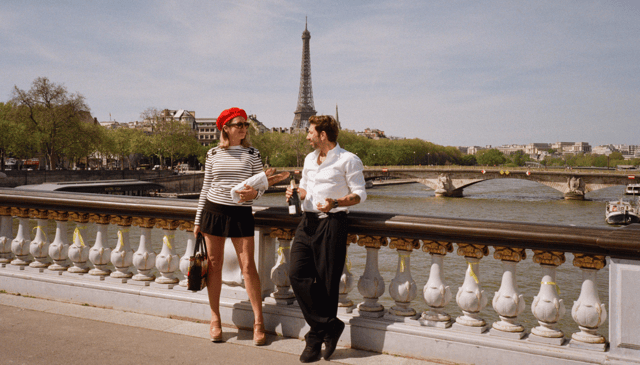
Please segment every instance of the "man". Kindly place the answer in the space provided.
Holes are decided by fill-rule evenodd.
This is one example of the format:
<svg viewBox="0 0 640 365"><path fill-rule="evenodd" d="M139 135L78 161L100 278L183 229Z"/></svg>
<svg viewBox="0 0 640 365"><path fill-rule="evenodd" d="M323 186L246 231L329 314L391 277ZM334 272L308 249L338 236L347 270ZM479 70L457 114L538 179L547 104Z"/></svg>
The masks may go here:
<svg viewBox="0 0 640 365"><path fill-rule="evenodd" d="M345 262L347 234L347 207L363 202L366 198L365 185L362 162L356 155L341 148L337 143L339 129L336 120L330 116L313 116L309 118L310 125L307 139L315 151L306 156L298 191L302 203L303 217L297 228L290 252L290 281L298 303L310 330L305 336L306 346L300 357L300 362L310 362L317 361L322 357L327 360L333 353L346 324L336 318L339 292L339 283ZM292 188L288 187L286 194L287 200L292 194ZM326 347L321 352L323 342Z"/></svg>

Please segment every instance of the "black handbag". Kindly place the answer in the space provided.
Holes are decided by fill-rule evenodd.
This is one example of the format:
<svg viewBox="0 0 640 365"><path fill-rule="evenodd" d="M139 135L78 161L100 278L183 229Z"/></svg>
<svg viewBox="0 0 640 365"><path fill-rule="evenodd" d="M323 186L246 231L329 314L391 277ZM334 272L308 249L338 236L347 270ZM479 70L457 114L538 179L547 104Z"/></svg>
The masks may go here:
<svg viewBox="0 0 640 365"><path fill-rule="evenodd" d="M193 291L199 291L205 288L206 284L208 268L208 262L206 245L202 234L198 234L196 241L193 255L189 259L189 264L187 274L187 289Z"/></svg>

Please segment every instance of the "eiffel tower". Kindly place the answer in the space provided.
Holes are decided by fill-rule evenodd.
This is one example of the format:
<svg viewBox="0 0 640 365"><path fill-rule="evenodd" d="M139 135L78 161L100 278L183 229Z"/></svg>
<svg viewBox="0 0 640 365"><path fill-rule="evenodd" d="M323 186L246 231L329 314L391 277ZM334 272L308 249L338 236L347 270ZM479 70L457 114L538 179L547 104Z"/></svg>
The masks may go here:
<svg viewBox="0 0 640 365"><path fill-rule="evenodd" d="M314 105L311 76L310 53L309 41L311 37L310 33L307 29L307 23L305 20L305 29L302 35L303 45L301 71L300 85L298 101L294 119L291 128L294 129L305 129L309 127L309 117L317 114Z"/></svg>

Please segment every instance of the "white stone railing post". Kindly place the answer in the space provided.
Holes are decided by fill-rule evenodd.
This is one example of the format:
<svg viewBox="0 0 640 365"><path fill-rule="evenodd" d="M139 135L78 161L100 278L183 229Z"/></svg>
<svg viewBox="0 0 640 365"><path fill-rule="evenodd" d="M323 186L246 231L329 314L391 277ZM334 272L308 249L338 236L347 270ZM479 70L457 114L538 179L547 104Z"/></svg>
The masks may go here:
<svg viewBox="0 0 640 365"><path fill-rule="evenodd" d="M136 225L140 227L140 239L138 248L133 256L132 262L137 270L137 274L132 277L132 280L142 282L149 283L155 280L155 275L151 274L152 269L155 267L157 254L152 250L151 235L152 230L156 223L156 219L152 218L133 218L133 225Z"/></svg>
<svg viewBox="0 0 640 365"><path fill-rule="evenodd" d="M488 247L484 245L470 244L464 244L460 243L458 246L457 254L466 258L467 264L467 268L463 285L460 287L456 296L456 302L464 314L456 318L453 328L460 330L477 333L482 333L488 330L488 326L483 318L480 317L480 313L487 304L488 300L481 286L479 267L479 262L482 257L489 254Z"/></svg>
<svg viewBox="0 0 640 365"><path fill-rule="evenodd" d="M396 249L398 256L398 263L395 276L392 280L389 286L389 293L396 304L390 308L385 316L385 318L397 321L403 321L408 318L415 319L419 317L415 309L411 307L411 301L417 297L417 286L411 275L410 257L413 249L420 249L420 241L416 239L395 238L391 238L389 245L390 249Z"/></svg>
<svg viewBox="0 0 640 365"><path fill-rule="evenodd" d="M276 285L276 290L270 294L270 301L274 301L278 305L292 305L295 301L295 295L291 289L291 285L289 277L289 257L291 242L295 234L294 230L288 229L272 228L270 236L278 241L277 261L276 265L271 270L271 281Z"/></svg>
<svg viewBox="0 0 640 365"><path fill-rule="evenodd" d="M579 326L580 332L573 333L570 343L570 347L584 348L592 350L605 351L607 345L605 337L597 333L599 326L603 324L607 318L607 312L604 305L600 300L598 293L596 282L597 272L606 265L606 260L604 256L596 255L574 254L574 258L573 265L581 269L583 281L579 298L574 303L572 310L572 317Z"/></svg>
<svg viewBox="0 0 640 365"><path fill-rule="evenodd" d="M386 313L384 306L379 303L378 299L385 291L385 285L383 277L380 274L378 266L378 257L380 248L388 244L386 237L374 236L358 235L358 245L366 247L367 253L364 271L358 282L358 290L365 300L357 305L358 314L363 317L378 318L382 317Z"/></svg>
<svg viewBox="0 0 640 365"><path fill-rule="evenodd" d="M492 328L489 334L510 338L521 339L526 333L523 326L517 323L517 317L525 310L525 301L523 295L519 293L516 277L516 269L517 263L527 258L525 249L521 248L495 247L494 258L502 261L503 271L502 281L499 289L495 294L492 303L494 309L498 314L501 320L492 324Z"/></svg>
<svg viewBox="0 0 640 365"><path fill-rule="evenodd" d="M111 218L111 224L117 224L119 227L117 233L118 238L116 248L111 253L111 260L116 270L110 274L110 277L125 282L134 275L129 271L132 264L134 251L132 249L130 245L130 229L132 222L132 218L127 216L116 216Z"/></svg>
<svg viewBox="0 0 640 365"><path fill-rule="evenodd" d="M69 266L68 257L69 243L67 231L69 214L67 212L59 211L50 211L48 216L56 221L56 233L53 241L49 246L49 255L53 261L53 264L49 265L48 270L61 272L67 270Z"/></svg>
<svg viewBox="0 0 640 365"><path fill-rule="evenodd" d="M355 283L352 273L350 272L351 268L351 263L348 256L348 249L351 243L357 243L357 235L353 234L349 234L347 240L347 251L345 259L345 262L340 280L339 287L339 294L338 307L339 311L343 311L347 313L352 313L353 309L355 306L352 300L348 298L349 293L354 289Z"/></svg>
<svg viewBox="0 0 640 365"><path fill-rule="evenodd" d="M565 262L566 258L563 252L552 252L537 250L533 250L534 254L533 261L541 265L543 273L540 290L537 296L535 296L531 305L532 312L538 321L540 325L532 329L529 337L529 341L539 342L557 345L562 345L565 339L562 331L556 328L558 321L565 315L565 307L563 301L559 296L560 291L556 281L556 267Z"/></svg>
<svg viewBox="0 0 640 365"><path fill-rule="evenodd" d="M33 219L36 219L37 225L34 229L36 233L34 239L31 241L29 250L34 259L28 266L39 269L46 269L50 264L48 253L49 244L50 244L49 238L45 232L49 219L47 210L31 209L30 214Z"/></svg>
<svg viewBox="0 0 640 365"><path fill-rule="evenodd" d="M87 224L89 220L89 215L87 214L74 212L69 214L69 219L76 222L76 229L74 230L73 241L68 251L69 258L74 265L66 271L73 273L83 274L88 272L89 270L87 263L89 255L90 247L85 244L83 234L86 234Z"/></svg>
<svg viewBox="0 0 640 365"><path fill-rule="evenodd" d="M98 214L91 214L89 220L95 224L97 229L96 232L96 239L94 244L89 251L89 260L95 267L89 271L89 274L95 276L103 278L110 275L111 271L108 267L111 255L111 250L108 244L108 231L110 219L110 215Z"/></svg>
<svg viewBox="0 0 640 365"><path fill-rule="evenodd" d="M15 257L11 262L12 265L24 267L30 264L31 260L29 256L30 241L29 224L29 210L26 208L12 208L12 214L18 218L19 222L18 230L16 236L12 241L11 245L11 249Z"/></svg>
<svg viewBox="0 0 640 365"><path fill-rule="evenodd" d="M443 273L444 258L446 254L453 251L453 245L449 242L423 241L422 251L430 253L432 261L429 278L423 289L423 296L426 303L430 309L422 313L420 321L424 325L443 328L448 328L452 326L451 316L444 311L444 307L449 303L452 298L452 294L449 286L445 285L442 279Z"/></svg>
<svg viewBox="0 0 640 365"><path fill-rule="evenodd" d="M189 261L190 257L194 254L195 246L195 238L193 235L194 226L194 222L186 221L182 221L179 228L188 232L186 249L184 255L180 259L179 265L179 269L185 278L179 282L179 286L187 288L188 284L188 273Z"/></svg>
<svg viewBox="0 0 640 365"><path fill-rule="evenodd" d="M13 255L11 251L11 243L13 239L13 231L11 209L10 207L0 207L0 264L3 267L11 262Z"/></svg>
<svg viewBox="0 0 640 365"><path fill-rule="evenodd" d="M167 285L171 288L180 281L175 275L175 271L179 269L180 257L176 254L174 246L175 232L180 223L178 220L160 219L156 225L159 228L163 228L163 245L161 251L156 258L156 266L160 274L160 276L155 279L155 283Z"/></svg>

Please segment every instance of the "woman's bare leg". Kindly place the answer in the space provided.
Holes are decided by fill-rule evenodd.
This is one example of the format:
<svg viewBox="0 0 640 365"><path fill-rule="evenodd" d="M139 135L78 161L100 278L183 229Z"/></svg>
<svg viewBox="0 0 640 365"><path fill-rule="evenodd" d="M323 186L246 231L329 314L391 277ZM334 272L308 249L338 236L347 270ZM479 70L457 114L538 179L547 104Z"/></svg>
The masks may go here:
<svg viewBox="0 0 640 365"><path fill-rule="evenodd" d="M221 333L220 302L220 297L222 281L222 270L224 258L224 248L225 238L206 234L202 234L204 235L207 248L208 261L207 289L211 311L211 319L210 334L213 339Z"/></svg>
<svg viewBox="0 0 640 365"><path fill-rule="evenodd" d="M259 277L254 259L254 237L241 237L239 238L231 238L235 248L240 266L245 280L245 287L251 303L254 314L254 324L263 324L262 302L260 278Z"/></svg>

